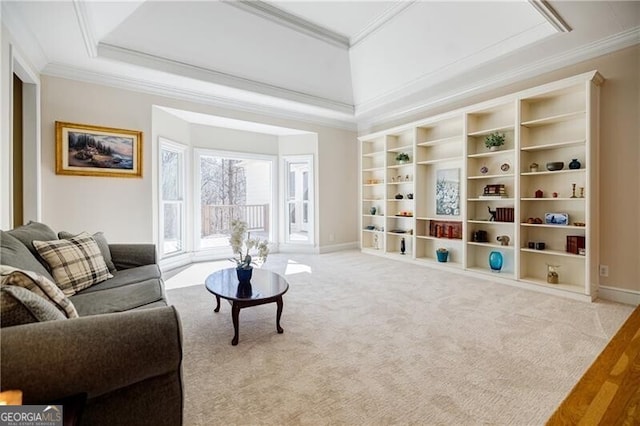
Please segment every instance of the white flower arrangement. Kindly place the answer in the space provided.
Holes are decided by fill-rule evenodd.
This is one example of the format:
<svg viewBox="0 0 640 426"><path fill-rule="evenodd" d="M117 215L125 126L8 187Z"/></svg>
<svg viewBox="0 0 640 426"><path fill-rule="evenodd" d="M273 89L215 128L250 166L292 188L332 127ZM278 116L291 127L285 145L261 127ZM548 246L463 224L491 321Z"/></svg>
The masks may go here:
<svg viewBox="0 0 640 426"><path fill-rule="evenodd" d="M229 259L236 263L238 269L250 269L255 263L250 253L252 249L257 250L256 258L261 263L265 262L269 253L268 240L251 239L249 231L247 233L248 225L246 222L239 220L232 220L232 232L229 241L234 254L239 256Z"/></svg>

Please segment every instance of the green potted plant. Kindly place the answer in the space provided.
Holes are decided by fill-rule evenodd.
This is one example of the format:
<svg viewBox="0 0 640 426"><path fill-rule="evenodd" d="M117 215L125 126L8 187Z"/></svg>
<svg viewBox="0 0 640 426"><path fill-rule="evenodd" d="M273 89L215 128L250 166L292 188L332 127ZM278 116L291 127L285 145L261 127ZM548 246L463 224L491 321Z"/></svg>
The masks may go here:
<svg viewBox="0 0 640 426"><path fill-rule="evenodd" d="M400 164L404 164L409 162L410 160L410 156L406 153L401 152L396 155L395 160Z"/></svg>
<svg viewBox="0 0 640 426"><path fill-rule="evenodd" d="M449 253L447 249L445 248L438 248L436 251L437 258L438 262L447 262Z"/></svg>
<svg viewBox="0 0 640 426"><path fill-rule="evenodd" d="M486 147L493 151L497 150L498 147L504 145L505 141L505 137L504 133L494 132L488 135L487 135L484 142Z"/></svg>

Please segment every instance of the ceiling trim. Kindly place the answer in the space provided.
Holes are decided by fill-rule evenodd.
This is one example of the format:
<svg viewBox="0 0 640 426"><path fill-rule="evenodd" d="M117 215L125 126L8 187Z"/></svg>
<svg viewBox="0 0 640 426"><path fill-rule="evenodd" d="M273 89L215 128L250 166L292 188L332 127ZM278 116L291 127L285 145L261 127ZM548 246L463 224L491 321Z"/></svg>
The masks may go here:
<svg viewBox="0 0 640 426"><path fill-rule="evenodd" d="M79 28L82 36L87 53L90 58L94 58L98 56L97 48L97 44L91 28L90 22L86 8L86 2L82 0L74 0L72 2L78 23Z"/></svg>
<svg viewBox="0 0 640 426"><path fill-rule="evenodd" d="M300 122L315 124L352 131L356 131L356 125L352 117L345 114L345 119L324 117L319 114L313 114L302 112L298 109L277 108L272 105L262 105L232 98L203 93L196 90L190 90L156 82L134 78L130 76L123 77L74 67L57 63L50 63L42 71L43 75L102 85L116 88L155 95L228 109L248 112L270 117L294 120Z"/></svg>
<svg viewBox="0 0 640 426"><path fill-rule="evenodd" d="M222 2L229 5L264 18L274 23L284 26L341 48L348 49L350 45L348 37L316 24L264 2L259 0L254 0L250 1L244 0L222 0Z"/></svg>
<svg viewBox="0 0 640 426"><path fill-rule="evenodd" d="M356 34L350 39L350 47L352 47L359 43L374 33L388 22L405 10L414 4L416 0L410 0L406 1L399 1L386 10L385 12L372 21L364 28Z"/></svg>
<svg viewBox="0 0 640 426"><path fill-rule="evenodd" d="M398 121L434 108L440 107L511 84L568 66L629 47L640 44L640 27L636 27L582 46L573 50L569 53L561 53L545 59L499 74L465 87L460 87L413 105L399 108L394 111L382 112L375 114L359 113L356 105L356 121L360 130L367 131L374 126L381 125L394 121ZM396 99L413 94L414 93L396 93Z"/></svg>
<svg viewBox="0 0 640 426"><path fill-rule="evenodd" d="M571 32L572 28L564 20L553 8L546 0L527 0L558 32Z"/></svg>
<svg viewBox="0 0 640 426"><path fill-rule="evenodd" d="M44 68L49 61L44 50L33 33L27 27L19 16L11 7L9 2L0 1L1 13L1 20L5 25L14 40L10 40L13 49L16 49L23 57L27 58L34 68L39 71ZM18 43L17 47L14 42Z"/></svg>
<svg viewBox="0 0 640 426"><path fill-rule="evenodd" d="M98 46L99 57L113 59L127 63L187 77L207 82L298 102L332 110L342 113L353 114L354 110L353 105L261 82L210 69L154 55L101 42Z"/></svg>

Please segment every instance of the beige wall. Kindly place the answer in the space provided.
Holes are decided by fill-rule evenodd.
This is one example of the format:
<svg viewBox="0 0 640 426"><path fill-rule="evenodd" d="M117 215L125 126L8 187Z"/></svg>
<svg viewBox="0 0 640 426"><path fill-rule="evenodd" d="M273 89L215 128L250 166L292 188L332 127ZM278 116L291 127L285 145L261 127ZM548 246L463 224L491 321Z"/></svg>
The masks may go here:
<svg viewBox="0 0 640 426"><path fill-rule="evenodd" d="M109 240L120 242L149 242L157 240L154 228L155 202L155 186L152 176L152 145L157 143L157 135L172 138L170 125L152 134L152 106L158 105L308 131L317 133L319 146L318 159L319 169L317 173L319 195L318 218L320 233L317 237L320 246L355 243L357 239L357 187L356 183L357 147L355 132L330 128L296 121L231 110L158 96L53 77L42 76L42 157L43 199L42 220L56 229L104 231ZM144 163L142 179L107 178L64 176L55 174L55 139L54 124L55 120L141 130L144 134ZM192 140L197 139L198 130L192 129ZM176 140L183 132L177 131Z"/></svg>
<svg viewBox="0 0 640 426"><path fill-rule="evenodd" d="M597 70L607 79L601 88L600 177L600 264L609 265L609 277L600 277L600 285L640 291L640 180L640 44L625 49L511 85L480 96L473 96L461 102L423 112L402 120L378 125L374 130L380 130L469 105L592 70Z"/></svg>

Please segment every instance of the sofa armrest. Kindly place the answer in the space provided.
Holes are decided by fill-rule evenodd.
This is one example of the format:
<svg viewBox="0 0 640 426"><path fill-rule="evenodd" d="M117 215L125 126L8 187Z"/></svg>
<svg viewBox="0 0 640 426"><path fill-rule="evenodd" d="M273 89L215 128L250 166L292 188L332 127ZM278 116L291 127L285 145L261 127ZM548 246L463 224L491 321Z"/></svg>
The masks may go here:
<svg viewBox="0 0 640 426"><path fill-rule="evenodd" d="M74 319L46 322L3 328L1 335L1 349L2 389L22 389L25 403L45 403L71 395L86 393L90 399L147 379L175 372L181 377L182 348L180 322L176 311L172 306L92 316Z"/></svg>
<svg viewBox="0 0 640 426"><path fill-rule="evenodd" d="M157 263L156 246L152 244L109 244L109 247L114 264L117 270L134 268L135 267L153 264Z"/></svg>

